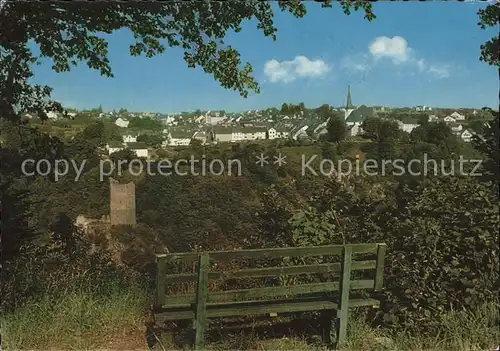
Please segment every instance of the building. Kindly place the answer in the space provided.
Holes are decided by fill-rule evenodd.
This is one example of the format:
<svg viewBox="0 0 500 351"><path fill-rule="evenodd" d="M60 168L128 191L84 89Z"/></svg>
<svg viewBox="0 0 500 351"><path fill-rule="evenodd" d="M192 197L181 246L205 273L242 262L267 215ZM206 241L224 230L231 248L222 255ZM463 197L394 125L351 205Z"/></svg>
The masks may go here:
<svg viewBox="0 0 500 351"><path fill-rule="evenodd" d="M420 105L415 107L415 111L420 111L420 112L424 111L428 111L432 110L432 108L424 105Z"/></svg>
<svg viewBox="0 0 500 351"><path fill-rule="evenodd" d="M455 123L456 124L451 124L450 127L452 131L453 132L457 134L460 134L463 130L463 126L461 124Z"/></svg>
<svg viewBox="0 0 500 351"><path fill-rule="evenodd" d="M148 147L145 143L139 142L135 142L131 143L127 143L125 147L136 153L137 157L148 158L149 156L149 151Z"/></svg>
<svg viewBox="0 0 500 351"><path fill-rule="evenodd" d="M454 121L465 121L465 115L463 115L455 111L452 114L448 115L456 120Z"/></svg>
<svg viewBox="0 0 500 351"><path fill-rule="evenodd" d="M439 119L436 115L432 114L428 116L428 122L435 122L439 121Z"/></svg>
<svg viewBox="0 0 500 351"><path fill-rule="evenodd" d="M115 125L117 125L119 127L123 128L127 128L130 122L128 120L120 118L119 118L115 121Z"/></svg>
<svg viewBox="0 0 500 351"><path fill-rule="evenodd" d="M197 131L193 136L193 140L195 140L199 141L202 145L206 144L208 140L208 136L206 132L201 131Z"/></svg>
<svg viewBox="0 0 500 351"><path fill-rule="evenodd" d="M294 128L291 132L290 134L292 139L294 140L298 140L309 135L306 134L309 127L308 125L299 125L299 126Z"/></svg>
<svg viewBox="0 0 500 351"><path fill-rule="evenodd" d="M373 108L363 105L351 112L349 116L346 121L346 124L349 130L349 136L355 136L361 134L361 126L364 121L368 118L377 117L375 110Z"/></svg>
<svg viewBox="0 0 500 351"><path fill-rule="evenodd" d="M323 121L325 122L318 123L312 127L312 136L315 138L319 138L320 136L325 134L328 133L327 124L328 126L328 121Z"/></svg>
<svg viewBox="0 0 500 351"><path fill-rule="evenodd" d="M190 145L192 138L194 133L186 131L179 130L175 130L170 132L169 132L167 136L167 145L172 146L186 146Z"/></svg>
<svg viewBox="0 0 500 351"><path fill-rule="evenodd" d="M283 127L279 127L275 126L277 127L272 127L268 129L267 134L268 139L281 139L288 138L290 134L290 130L287 128Z"/></svg>
<svg viewBox="0 0 500 351"><path fill-rule="evenodd" d="M228 127L216 126L218 127L213 127L212 134L212 140L217 143L222 142L231 142L232 140L232 128Z"/></svg>
<svg viewBox="0 0 500 351"><path fill-rule="evenodd" d="M213 128L213 140L218 143L221 142L237 142L258 140L262 140L266 139L267 135L267 127L225 127L219 126Z"/></svg>
<svg viewBox="0 0 500 351"><path fill-rule="evenodd" d="M205 115L205 123L209 125L217 125L222 123L227 118L225 115L224 111L207 111Z"/></svg>
<svg viewBox="0 0 500 351"><path fill-rule="evenodd" d="M444 117L443 121L448 124L451 123L455 123L456 121L456 119L450 115L445 117Z"/></svg>
<svg viewBox="0 0 500 351"><path fill-rule="evenodd" d="M54 119L52 120L58 119L59 115L55 112L53 111L49 111L45 114L47 114L48 119Z"/></svg>
<svg viewBox="0 0 500 351"><path fill-rule="evenodd" d="M466 129L459 133L461 139L465 142L470 142L472 139L474 135L475 134L471 131L467 129Z"/></svg>
<svg viewBox="0 0 500 351"><path fill-rule="evenodd" d="M111 226L118 225L123 225L136 226L136 215L135 192L135 184L131 182L127 184L121 184L112 178L109 178L110 182L110 220Z"/></svg>
<svg viewBox="0 0 500 351"><path fill-rule="evenodd" d="M411 131L419 126L418 119L410 116L406 116L400 121L398 121L398 123L399 129L400 129L408 133L411 133Z"/></svg>
<svg viewBox="0 0 500 351"><path fill-rule="evenodd" d="M133 143L137 142L137 136L132 135L130 134L126 134L128 135L123 135L122 138L124 143Z"/></svg>
<svg viewBox="0 0 500 351"><path fill-rule="evenodd" d="M232 127L232 142L247 141L258 140L262 140L266 139L267 131L266 127L242 127L244 128L238 127Z"/></svg>
<svg viewBox="0 0 500 351"><path fill-rule="evenodd" d="M344 111L344 115L345 121L355 109L352 103L351 93L350 89L350 85L348 85L348 89L347 96L346 105L344 109L341 109Z"/></svg>
<svg viewBox="0 0 500 351"><path fill-rule="evenodd" d="M107 150L109 155L110 155L121 150L125 149L125 144L123 143L112 141L110 141L106 146L106 150Z"/></svg>

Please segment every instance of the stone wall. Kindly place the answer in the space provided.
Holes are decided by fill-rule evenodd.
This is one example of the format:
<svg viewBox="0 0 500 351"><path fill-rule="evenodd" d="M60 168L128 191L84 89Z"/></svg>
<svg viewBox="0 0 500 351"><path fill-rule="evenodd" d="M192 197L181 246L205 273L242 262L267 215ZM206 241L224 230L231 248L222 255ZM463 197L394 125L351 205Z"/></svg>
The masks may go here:
<svg viewBox="0 0 500 351"><path fill-rule="evenodd" d="M111 225L128 225L135 226L136 224L135 188L135 184L131 182L127 184L121 184L110 177L110 221Z"/></svg>

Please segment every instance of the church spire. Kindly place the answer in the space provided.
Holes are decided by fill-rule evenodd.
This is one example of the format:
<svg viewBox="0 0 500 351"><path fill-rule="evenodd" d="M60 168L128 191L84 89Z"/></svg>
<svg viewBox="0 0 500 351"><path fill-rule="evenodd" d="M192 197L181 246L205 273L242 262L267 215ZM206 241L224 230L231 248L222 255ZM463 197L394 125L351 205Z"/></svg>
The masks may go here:
<svg viewBox="0 0 500 351"><path fill-rule="evenodd" d="M353 108L351 97L350 85L348 85L348 91L347 96L346 109L348 110Z"/></svg>

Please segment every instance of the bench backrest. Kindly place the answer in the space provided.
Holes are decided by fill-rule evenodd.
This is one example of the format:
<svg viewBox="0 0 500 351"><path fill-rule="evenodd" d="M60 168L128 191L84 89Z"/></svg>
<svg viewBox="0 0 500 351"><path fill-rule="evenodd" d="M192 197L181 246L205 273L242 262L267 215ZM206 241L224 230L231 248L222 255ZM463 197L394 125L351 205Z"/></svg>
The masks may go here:
<svg viewBox="0 0 500 351"><path fill-rule="evenodd" d="M160 308L168 306L182 306L200 303L234 302L252 299L273 299L283 297L291 297L308 294L319 294L366 289L381 290L383 285L383 275L386 245L382 243L367 244L331 245L323 246L259 249L224 251L156 254L156 296L155 307ZM255 288L215 292L208 292L208 282L212 279L222 279L276 277L283 275L293 276L318 273L326 274L340 277L339 281L285 286ZM323 263L261 268L253 268L223 271L214 271L210 269L210 261L230 261L236 259L246 259L311 257L314 256L341 256L340 263ZM166 284L176 282L197 282L197 294L181 295L166 296ZM167 274L167 264L175 262L191 263L198 262L197 273ZM351 280L351 272L370 270L374 272L372 279ZM372 259L356 260L358 254L371 254Z"/></svg>

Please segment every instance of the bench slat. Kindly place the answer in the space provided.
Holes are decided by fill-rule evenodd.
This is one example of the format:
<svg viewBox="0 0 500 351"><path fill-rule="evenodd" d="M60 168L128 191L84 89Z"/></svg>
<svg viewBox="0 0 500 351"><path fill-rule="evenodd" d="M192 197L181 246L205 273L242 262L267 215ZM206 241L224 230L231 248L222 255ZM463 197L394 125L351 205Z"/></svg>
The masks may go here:
<svg viewBox="0 0 500 351"><path fill-rule="evenodd" d="M234 271L209 272L209 280L216 280L242 278L275 277L282 275L320 274L333 273L340 273L341 269L341 263L330 263L328 264L302 265L283 267L276 267L249 269L233 270ZM178 282L191 282L197 280L197 275L192 273L188 273L186 274L170 274L166 276L169 283ZM353 261L352 266L352 270L367 270L376 268L377 261L373 260L367 260L363 261Z"/></svg>
<svg viewBox="0 0 500 351"><path fill-rule="evenodd" d="M264 300L250 301L231 303L217 303L207 304L207 318L233 317L240 316L263 315L273 313L288 313L327 310L338 310L338 305L334 300L303 298L304 299L282 300ZM191 306L186 306L174 308L164 309L154 314L157 321L177 320L184 320L193 319L195 315ZM374 299L353 299L349 301L349 307L352 308L367 306L379 306L379 301Z"/></svg>
<svg viewBox="0 0 500 351"><path fill-rule="evenodd" d="M227 251L213 251L207 252L212 260L223 261L227 261L239 258L269 258L292 257L305 257L325 255L341 255L345 246L352 247L352 254L367 253L376 253L378 245L376 242L371 244L330 245L311 247L296 247L280 248L258 249ZM168 261L175 261L192 262L196 261L201 253L195 253L190 252L186 253L180 253L158 254L156 256L158 260L164 259Z"/></svg>
<svg viewBox="0 0 500 351"><path fill-rule="evenodd" d="M339 282L326 282L324 283L305 284L288 286L268 287L225 291L217 292L212 292L208 294L208 303L219 302L228 302L242 300L246 299L271 298L286 296L291 296L305 294L312 294L325 293L339 291ZM166 297L167 304L162 307L170 306L172 307L180 305L191 304L196 302L196 297L194 294L170 296ZM374 287L374 279L370 280L355 280L350 282L350 290L371 289Z"/></svg>

